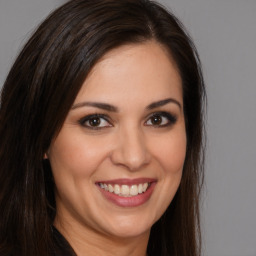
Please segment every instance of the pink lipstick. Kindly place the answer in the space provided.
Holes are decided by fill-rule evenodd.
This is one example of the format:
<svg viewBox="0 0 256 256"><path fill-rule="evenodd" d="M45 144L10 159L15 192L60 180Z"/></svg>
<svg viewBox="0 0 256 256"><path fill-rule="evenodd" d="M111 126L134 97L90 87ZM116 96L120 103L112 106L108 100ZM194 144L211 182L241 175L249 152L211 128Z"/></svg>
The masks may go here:
<svg viewBox="0 0 256 256"><path fill-rule="evenodd" d="M97 181L96 184L104 197L108 200L117 205L123 207L134 207L139 206L147 202L152 194L157 181L156 179L146 178L140 178L136 179L119 179L103 181Z"/></svg>

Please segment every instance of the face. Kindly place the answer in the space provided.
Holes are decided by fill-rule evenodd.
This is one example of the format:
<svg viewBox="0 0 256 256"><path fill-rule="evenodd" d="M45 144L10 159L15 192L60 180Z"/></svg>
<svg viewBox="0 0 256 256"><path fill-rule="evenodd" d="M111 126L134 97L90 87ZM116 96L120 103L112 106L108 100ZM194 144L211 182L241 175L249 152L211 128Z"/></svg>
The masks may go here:
<svg viewBox="0 0 256 256"><path fill-rule="evenodd" d="M180 183L186 151L186 136L183 109L182 84L181 79L174 62L165 49L154 41L146 43L122 46L107 53L94 67L85 81L68 114L60 132L49 148L48 154L56 186L56 198L57 212L56 221L63 224L68 223L70 227L78 227L85 232L90 230L96 234L107 235L118 237L136 237L149 233L151 227L163 214L172 200Z"/></svg>

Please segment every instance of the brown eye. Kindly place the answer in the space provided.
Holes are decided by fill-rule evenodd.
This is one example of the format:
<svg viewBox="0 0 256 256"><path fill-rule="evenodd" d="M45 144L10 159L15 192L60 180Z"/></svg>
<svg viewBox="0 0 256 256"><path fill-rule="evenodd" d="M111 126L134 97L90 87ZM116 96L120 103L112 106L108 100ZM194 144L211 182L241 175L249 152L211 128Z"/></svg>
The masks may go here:
<svg viewBox="0 0 256 256"><path fill-rule="evenodd" d="M152 125L161 125L162 121L162 117L158 115L155 115L150 118L151 120Z"/></svg>
<svg viewBox="0 0 256 256"><path fill-rule="evenodd" d="M101 123L101 119L99 117L95 117L90 119L89 118L88 122L90 126L95 127L99 126Z"/></svg>
<svg viewBox="0 0 256 256"><path fill-rule="evenodd" d="M79 121L80 124L86 128L93 129L99 129L109 127L113 126L112 125L109 120L107 116L99 114L94 114L85 117L80 120Z"/></svg>
<svg viewBox="0 0 256 256"><path fill-rule="evenodd" d="M151 115L148 119L145 124L147 126L160 127L164 127L174 125L177 120L177 118L173 115L171 113L165 112L159 112Z"/></svg>

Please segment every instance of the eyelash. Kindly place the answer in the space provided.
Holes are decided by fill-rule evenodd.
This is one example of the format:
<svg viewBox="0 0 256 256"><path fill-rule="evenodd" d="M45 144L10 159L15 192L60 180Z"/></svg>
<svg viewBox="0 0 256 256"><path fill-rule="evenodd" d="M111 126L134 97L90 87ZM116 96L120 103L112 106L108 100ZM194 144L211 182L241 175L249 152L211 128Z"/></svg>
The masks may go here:
<svg viewBox="0 0 256 256"><path fill-rule="evenodd" d="M101 114L91 114L93 115L89 115L84 117L79 120L80 125L81 125L86 128L94 130L98 130L109 127L113 126L110 121L110 120L107 115ZM101 126L101 127L98 126L86 125L87 122L93 121L94 118L94 120L98 119L102 119L110 125L105 126Z"/></svg>
<svg viewBox="0 0 256 256"><path fill-rule="evenodd" d="M110 120L110 119L107 115L103 114L93 114L84 117L79 120L79 124L86 128L93 130L98 130L110 127L114 126L113 125ZM171 126L175 124L177 120L177 117L174 115L170 113L162 111L163 112L156 112L149 115L145 123L144 122L145 126L151 126L155 128L161 128ZM107 125L101 126L94 126L88 122L92 121L99 121L98 125L102 125L102 120L103 118L104 122L107 122ZM157 125L152 124L152 118L156 118L155 120L157 121L166 122L165 124L155 124ZM151 122L151 124L147 124L150 120ZM156 119L160 117L160 119L156 120ZM167 119L165 120L163 121L163 119ZM100 118L101 120L101 121L99 120Z"/></svg>
<svg viewBox="0 0 256 256"><path fill-rule="evenodd" d="M164 117L166 122L165 124L156 125L150 124L152 125L145 125L148 126L153 126L155 128L161 128L171 126L175 124L177 120L177 117L174 115L168 112L167 112L161 111L163 112L156 112L152 114L148 117L146 122L148 122L150 119L152 123L152 118L156 118L160 117L161 119L161 123L163 120Z"/></svg>

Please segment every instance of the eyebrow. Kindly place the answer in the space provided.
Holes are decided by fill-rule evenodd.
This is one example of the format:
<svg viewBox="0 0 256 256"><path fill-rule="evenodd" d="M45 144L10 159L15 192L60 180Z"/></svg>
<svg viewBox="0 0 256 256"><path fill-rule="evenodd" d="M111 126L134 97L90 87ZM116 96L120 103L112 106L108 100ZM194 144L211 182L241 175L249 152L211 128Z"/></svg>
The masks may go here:
<svg viewBox="0 0 256 256"><path fill-rule="evenodd" d="M146 109L151 110L155 108L163 106L169 103L173 103L177 105L178 105L179 108L182 109L182 107L179 101L176 100L172 98L169 98L155 102L152 103L146 107Z"/></svg>
<svg viewBox="0 0 256 256"><path fill-rule="evenodd" d="M72 106L71 109L72 110L83 107L87 106L91 107L95 107L101 109L112 112L118 112L118 108L112 105L106 103L92 102L80 102L82 103L78 103ZM165 105L169 103L173 103L177 105L178 105L179 108L182 109L181 104L176 100L172 98L168 98L166 99L154 102L150 104L146 107L147 110L151 110Z"/></svg>

